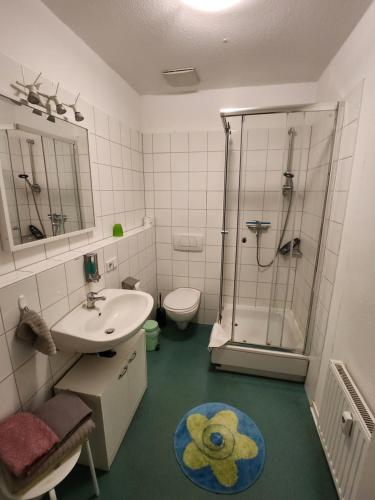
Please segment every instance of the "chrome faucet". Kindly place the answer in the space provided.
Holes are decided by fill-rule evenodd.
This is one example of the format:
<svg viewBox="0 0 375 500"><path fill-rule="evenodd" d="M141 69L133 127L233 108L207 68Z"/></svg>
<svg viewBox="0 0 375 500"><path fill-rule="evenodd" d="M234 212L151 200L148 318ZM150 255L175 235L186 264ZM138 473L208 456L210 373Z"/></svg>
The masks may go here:
<svg viewBox="0 0 375 500"><path fill-rule="evenodd" d="M89 309L94 309L96 301L101 300L106 300L106 297L102 296L96 296L98 292L88 292L87 295L86 300L87 300L86 304L86 308Z"/></svg>

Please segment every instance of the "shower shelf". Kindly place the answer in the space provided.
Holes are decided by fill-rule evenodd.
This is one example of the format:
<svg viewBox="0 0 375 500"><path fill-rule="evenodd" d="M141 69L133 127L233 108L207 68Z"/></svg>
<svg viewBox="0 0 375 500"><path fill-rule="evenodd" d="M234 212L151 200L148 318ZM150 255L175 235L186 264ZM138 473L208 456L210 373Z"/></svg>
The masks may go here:
<svg viewBox="0 0 375 500"><path fill-rule="evenodd" d="M303 253L299 250L293 250L292 252L292 256L295 257L299 258L303 256ZM279 254L287 258L290 256L290 253L286 254Z"/></svg>

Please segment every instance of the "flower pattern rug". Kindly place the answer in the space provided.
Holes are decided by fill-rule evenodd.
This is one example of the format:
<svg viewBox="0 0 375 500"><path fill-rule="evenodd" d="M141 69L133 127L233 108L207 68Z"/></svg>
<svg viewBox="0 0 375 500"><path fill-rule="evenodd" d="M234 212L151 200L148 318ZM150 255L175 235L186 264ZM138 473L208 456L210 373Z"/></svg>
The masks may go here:
<svg viewBox="0 0 375 500"><path fill-rule="evenodd" d="M223 403L207 403L191 409L182 419L175 430L174 444L177 460L185 475L198 486L212 492L227 494L237 493L250 487L259 477L263 469L265 458L265 446L263 437L253 420L244 413L236 408Z"/></svg>

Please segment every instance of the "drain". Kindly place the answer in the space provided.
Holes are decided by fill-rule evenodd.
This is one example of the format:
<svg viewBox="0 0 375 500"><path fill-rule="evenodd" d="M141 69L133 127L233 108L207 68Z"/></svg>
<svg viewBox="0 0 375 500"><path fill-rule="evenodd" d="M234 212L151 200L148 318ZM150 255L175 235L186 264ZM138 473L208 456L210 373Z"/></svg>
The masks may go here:
<svg viewBox="0 0 375 500"><path fill-rule="evenodd" d="M105 330L105 333L108 334L112 334L115 330L114 328L109 328Z"/></svg>

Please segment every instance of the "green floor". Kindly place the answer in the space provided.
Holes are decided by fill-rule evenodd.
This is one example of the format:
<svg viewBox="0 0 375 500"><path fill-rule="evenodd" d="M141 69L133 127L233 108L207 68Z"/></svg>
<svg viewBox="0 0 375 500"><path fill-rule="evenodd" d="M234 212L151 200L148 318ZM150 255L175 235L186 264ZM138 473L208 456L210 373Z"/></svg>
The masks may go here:
<svg viewBox="0 0 375 500"><path fill-rule="evenodd" d="M207 349L210 326L190 325L188 332L179 332L170 324L163 332L160 351L148 353L148 374L149 386L130 427L109 473L98 472L101 498L108 500L196 500L213 498L214 494L198 488L183 475L175 459L173 447L173 435L180 418L191 408L205 402L220 401L237 407L254 419L264 436L266 444L266 459L264 471L259 480L249 489L234 496L239 499L270 500L337 500L337 496L309 409L303 385L287 382L209 370L209 356ZM57 489L58 499L84 500L93 497L88 468L77 466L64 482Z"/></svg>

